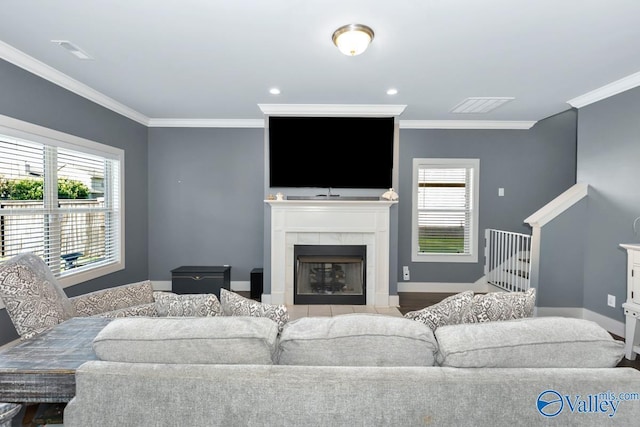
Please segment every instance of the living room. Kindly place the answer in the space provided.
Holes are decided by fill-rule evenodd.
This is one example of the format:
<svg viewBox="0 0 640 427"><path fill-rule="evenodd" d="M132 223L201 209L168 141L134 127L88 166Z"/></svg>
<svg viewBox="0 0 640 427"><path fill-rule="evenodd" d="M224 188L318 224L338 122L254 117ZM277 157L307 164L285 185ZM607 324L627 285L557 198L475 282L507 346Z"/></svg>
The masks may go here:
<svg viewBox="0 0 640 427"><path fill-rule="evenodd" d="M581 232L563 267L547 272L547 278L559 281L539 295L538 307L607 319L619 330L625 319L621 305L626 299L626 254L618 244L639 241L632 227L639 203L634 178L638 146L635 141L638 92L637 68L626 62L618 69L613 58L599 64L584 90L547 109L553 114L511 113L508 104L478 120L436 121L409 115L412 103L399 119L397 174L393 184L400 196L398 205L391 208L390 293L439 289L448 284L456 291L462 283L471 285L483 276L483 263L420 263L411 261L412 185L411 160L418 157L441 158L470 157L480 159L479 233L490 227L531 234L523 220L577 182L589 184L589 198L573 208L571 222L580 221ZM147 279L166 285L170 280L170 270L182 265L232 265L232 286L247 291L251 269L268 265L270 258L267 196L280 190L289 194L313 194L314 189L271 189L268 184L264 123L258 104L282 102L275 95L261 95L251 102L252 119L226 120L234 115L231 110L220 121L188 122L200 113L162 121L166 117L172 117L171 108L156 120L151 112L145 114L113 100L55 70L48 69L27 54L6 43L17 36L8 25L3 31L0 114L123 149L125 153L125 269L65 289L72 296L115 285ZM511 120L496 123L500 110L530 122L530 128L509 129ZM3 326L0 341L5 343L17 338L3 309L0 318ZM368 54L377 56L385 37L379 33L366 54L340 60L361 60ZM624 44L626 33L609 40L598 34L602 44L634 47L634 42ZM546 90L550 93L560 89L551 83L573 78L558 71ZM359 104L358 98L333 96L331 103ZM383 191L343 190L343 194L379 194ZM322 103L325 97L302 98L304 104ZM410 267L411 281L403 281L402 266ZM264 278L264 292L268 295L271 285L268 273ZM403 98L397 95L384 103L403 104ZM607 306L607 295L616 296L616 307ZM530 30L530 36L543 32L543 24ZM11 5L17 17L25 5ZM468 95L485 94L486 89L478 89ZM573 24L578 28L583 22L579 18ZM625 15L619 12L608 12L617 17ZM577 99L573 106L566 101Z"/></svg>
<svg viewBox="0 0 640 427"><path fill-rule="evenodd" d="M599 62L598 69L611 78L594 76L591 84L571 99L619 81L618 86L603 89L602 99L577 109L566 103L553 109L554 115L536 117L536 124L528 130L478 129L406 129L400 116L398 175L396 189L401 196L397 208L393 208L394 238L390 285L391 294L403 289L402 266L410 266L412 290L429 283L473 283L483 276L482 263L457 265L411 262L411 159L417 157L473 157L481 159L480 230L495 228L531 233L524 219L576 182L586 182L593 191L581 208L584 233L576 248L580 253L569 279L562 271L552 272L570 283L559 283L540 299L541 306L588 310L620 323L625 321L620 304L626 297L625 253L617 245L638 240L631 226L638 213L638 198L634 182L634 162L638 148L634 142L637 95L633 65L618 69L612 59ZM264 198L275 190L269 188L265 173L264 128L162 127L140 125L135 114L123 115L90 101L91 95L79 96L28 71L10 62L19 62L15 52L4 46L2 114L122 148L126 153L126 270L66 289L72 296L107 286L149 278L155 281L170 281L170 270L184 264L231 264L233 281L246 288L251 269L264 266L269 258ZM257 120L261 115L257 103L279 101L268 95L252 102ZM612 43L619 50L623 39L608 41L598 34L602 44ZM3 327L2 342L7 342L16 336ZM606 295L616 296L617 307L607 307ZM506 189L505 197L498 198L498 187ZM265 291L270 289L269 277L265 277ZM3 311L1 323L10 324ZM304 103L320 103L310 97ZM393 98L392 103L402 103L402 98Z"/></svg>
<svg viewBox="0 0 640 427"><path fill-rule="evenodd" d="M170 5L141 2L114 6L10 0L3 5L7 18L0 31L0 116L120 149L124 153L122 269L64 287L70 298L122 284L151 280L157 289L171 290L171 270L184 265L231 265L231 289L249 291L251 270L264 267L263 295L271 296L271 205L264 200L281 191L286 196L313 196L328 189L270 187L266 106L279 105L322 114L344 114L345 107L405 106L396 117L393 187L400 197L389 209L389 298L394 302L402 292L458 292L465 289L484 290L483 230L496 229L532 234L524 220L577 183L589 185L588 195L547 226L553 236L543 248L547 263L541 266L536 312L592 320L611 332L623 337L626 317L622 305L627 299L627 254L620 243L639 243L640 192L637 187L640 123L640 64L637 2L569 4L490 1L401 5L386 2L314 2L308 8L283 2L234 6L221 2L193 2ZM418 158L480 160L476 263L415 262L413 244L413 160ZM375 31L367 51L353 57L342 55L330 38L338 26L359 21ZM509 98L505 104L488 113L455 114L450 111L466 97ZM0 309L0 347L19 338L5 309ZM60 47L61 37L76 43L94 58L80 61ZM386 189L347 189L332 189L344 196L380 196ZM223 45L233 41L232 33L243 47ZM336 154L320 154L330 163ZM256 25L245 25L249 16Z"/></svg>

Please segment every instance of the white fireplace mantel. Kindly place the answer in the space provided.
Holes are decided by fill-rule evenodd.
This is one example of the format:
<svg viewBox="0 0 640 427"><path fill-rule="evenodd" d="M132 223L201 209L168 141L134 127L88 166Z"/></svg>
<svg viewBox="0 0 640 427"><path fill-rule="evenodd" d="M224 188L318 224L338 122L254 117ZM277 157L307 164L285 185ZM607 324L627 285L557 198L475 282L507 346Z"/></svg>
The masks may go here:
<svg viewBox="0 0 640 427"><path fill-rule="evenodd" d="M263 301L273 304L293 305L294 283L294 246L298 244L339 245L366 245L367 251L366 282L366 304L370 306L389 307L389 246L390 206L398 202L382 200L265 200L271 207L271 294L263 294Z"/></svg>

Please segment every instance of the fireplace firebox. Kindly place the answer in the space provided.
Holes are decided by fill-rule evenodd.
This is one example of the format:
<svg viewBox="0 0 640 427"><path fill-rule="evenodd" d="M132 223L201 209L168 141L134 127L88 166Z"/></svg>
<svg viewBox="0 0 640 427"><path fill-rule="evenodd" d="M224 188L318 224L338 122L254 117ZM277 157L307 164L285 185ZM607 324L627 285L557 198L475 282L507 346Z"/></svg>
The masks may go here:
<svg viewBox="0 0 640 427"><path fill-rule="evenodd" d="M366 304L366 245L294 245L294 304L333 304L362 305Z"/></svg>

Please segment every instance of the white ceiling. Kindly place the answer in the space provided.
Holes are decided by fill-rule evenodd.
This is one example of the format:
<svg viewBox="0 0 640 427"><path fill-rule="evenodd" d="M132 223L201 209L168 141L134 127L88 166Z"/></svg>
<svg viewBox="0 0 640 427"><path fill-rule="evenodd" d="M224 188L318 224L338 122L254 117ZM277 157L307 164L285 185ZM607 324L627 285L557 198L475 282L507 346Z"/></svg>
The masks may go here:
<svg viewBox="0 0 640 427"><path fill-rule="evenodd" d="M482 120L495 121L536 121L571 108L568 102L582 96L572 106L640 85L640 0L233 0L92 0L0 0L0 56L144 123L150 119L260 119L264 116L257 104L384 104L407 105L400 119L410 121ZM375 40L364 54L354 57L343 56L331 42L331 33L346 23L365 23L375 31ZM449 111L467 97L516 97L510 102L487 114L454 114ZM59 39L72 41L95 59L83 62L52 42ZM268 92L274 86L282 92L276 97ZM398 95L386 95L388 88L397 88Z"/></svg>

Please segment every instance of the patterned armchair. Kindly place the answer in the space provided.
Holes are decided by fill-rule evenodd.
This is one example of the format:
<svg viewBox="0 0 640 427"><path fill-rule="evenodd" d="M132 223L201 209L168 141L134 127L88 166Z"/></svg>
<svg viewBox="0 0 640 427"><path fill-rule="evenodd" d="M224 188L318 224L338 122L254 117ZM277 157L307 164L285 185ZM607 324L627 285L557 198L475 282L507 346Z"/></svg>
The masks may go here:
<svg viewBox="0 0 640 427"><path fill-rule="evenodd" d="M99 316L114 317L137 316L156 316L156 311L151 281L145 281L106 289L71 298L68 298L48 267L41 258L31 253L24 253L16 256L0 265L0 296L18 333L23 340L31 338L70 318L78 316Z"/></svg>

